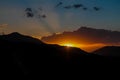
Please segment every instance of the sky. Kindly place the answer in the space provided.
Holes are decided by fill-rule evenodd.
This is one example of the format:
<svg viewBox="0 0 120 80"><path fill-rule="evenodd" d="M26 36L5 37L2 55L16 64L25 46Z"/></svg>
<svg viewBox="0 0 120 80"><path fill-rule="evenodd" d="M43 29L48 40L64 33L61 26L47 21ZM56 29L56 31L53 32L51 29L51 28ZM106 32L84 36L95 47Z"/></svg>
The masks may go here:
<svg viewBox="0 0 120 80"><path fill-rule="evenodd" d="M49 35L55 33L60 33L66 31L73 31L77 29L82 26L86 26L94 28L106 29L111 30L115 30L120 31L120 0L0 0L0 32L4 31L6 33L17 32L35 37L40 38L40 37ZM89 9L85 11L81 8L75 9L76 8L68 9L63 8L66 6L73 5L76 4L82 4ZM26 17L25 9L27 8L32 8L32 9L35 14L35 16L31 18ZM41 12L39 11L40 14L45 14L46 16L46 18L38 18L36 11L38 11L40 7L42 10ZM101 9L98 11L96 11L92 8L94 7L98 7ZM64 3L63 4L57 7L54 7L60 2Z"/></svg>

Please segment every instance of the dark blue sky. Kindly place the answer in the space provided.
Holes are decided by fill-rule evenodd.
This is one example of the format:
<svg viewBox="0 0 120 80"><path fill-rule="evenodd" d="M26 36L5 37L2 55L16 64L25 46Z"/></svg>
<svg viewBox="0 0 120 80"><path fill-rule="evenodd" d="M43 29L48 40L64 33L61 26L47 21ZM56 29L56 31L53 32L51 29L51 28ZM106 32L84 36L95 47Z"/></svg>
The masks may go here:
<svg viewBox="0 0 120 80"><path fill-rule="evenodd" d="M116 30L120 31L120 0L0 0L0 33L2 28L7 33L18 31L17 32L30 35L37 37L44 36L50 34L54 32L59 33L65 31L70 31L78 29L81 26L86 26L96 28L101 28L105 29ZM24 10L28 7L33 8L34 12L38 10L38 8L42 8L43 10L44 11L38 13L42 14L46 14L47 17L43 19L39 19L36 15L34 18L26 18ZM73 8L68 10L63 8L65 6L70 5L79 4L79 3L84 5L84 6L88 8L89 9L85 11L81 8L75 9ZM60 1L64 3L60 6L56 8L55 9L55 5L59 3ZM98 11L96 11L92 8L96 6L100 8L100 10Z"/></svg>

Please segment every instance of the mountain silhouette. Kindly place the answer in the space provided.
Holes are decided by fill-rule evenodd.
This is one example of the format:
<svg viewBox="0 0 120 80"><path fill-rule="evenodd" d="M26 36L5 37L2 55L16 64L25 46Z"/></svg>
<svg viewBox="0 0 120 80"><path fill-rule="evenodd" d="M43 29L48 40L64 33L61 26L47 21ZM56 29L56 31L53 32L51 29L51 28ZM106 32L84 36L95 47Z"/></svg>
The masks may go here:
<svg viewBox="0 0 120 80"><path fill-rule="evenodd" d="M108 65L109 66L114 64L114 62L118 63L120 61L118 58L117 60L111 57L107 57L95 54L89 53L86 52L78 48L73 47L69 47L56 45L46 44L39 40L28 36L25 36L15 32L7 35L4 35L0 36L0 48L1 64L2 69L1 73L7 77L8 77L11 79L19 80L24 79L22 78L29 80L34 80L43 76L41 75L53 75L54 78L55 74L61 73L63 74L58 76L61 77L64 73L64 75L68 74L69 75L74 75L76 71L80 73L82 73L86 71L84 70L89 70L95 67L100 67L100 66L104 67ZM17 78L14 77L16 76ZM23 77L27 77L25 78Z"/></svg>
<svg viewBox="0 0 120 80"><path fill-rule="evenodd" d="M43 42L36 38L35 38L28 36L23 35L17 32L13 32L13 33L6 35L1 35L0 38L1 39L13 42L23 42L32 43L43 44Z"/></svg>
<svg viewBox="0 0 120 80"><path fill-rule="evenodd" d="M105 56L113 56L120 57L120 46L108 46L104 47L93 52L93 53Z"/></svg>

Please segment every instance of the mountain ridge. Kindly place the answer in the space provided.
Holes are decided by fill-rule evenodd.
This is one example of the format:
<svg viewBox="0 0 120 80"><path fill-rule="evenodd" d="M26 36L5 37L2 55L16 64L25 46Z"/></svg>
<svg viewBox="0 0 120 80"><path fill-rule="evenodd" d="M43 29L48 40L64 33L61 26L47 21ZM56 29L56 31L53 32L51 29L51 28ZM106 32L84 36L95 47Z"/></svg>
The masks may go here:
<svg viewBox="0 0 120 80"><path fill-rule="evenodd" d="M36 38L31 37L26 35L21 34L17 32L15 32L5 35L1 35L0 38L4 40L15 42L25 42L32 43L41 44L45 44L43 42Z"/></svg>
<svg viewBox="0 0 120 80"><path fill-rule="evenodd" d="M93 52L93 53L104 56L109 56L120 57L120 46L107 46L103 47Z"/></svg>
<svg viewBox="0 0 120 80"><path fill-rule="evenodd" d="M0 36L0 55L2 60L1 63L2 74L8 77L16 80L15 75L17 78L17 80L21 80L22 77L22 80L25 76L27 79L28 80L34 80L40 77L42 73L45 77L47 72L48 74L46 75L54 75L60 73L65 74L63 75L69 74L67 75L72 75L80 73L83 74L83 72L91 70L95 69L95 67L99 69L99 67L104 69L110 67L110 66L115 64L117 66L120 61L120 59L115 57L106 57L99 55L95 54L91 54L84 51L78 48L62 46L57 45L45 44L41 44L41 40L40 43L36 44L36 39L35 39L35 42L27 42L23 40L19 41L19 39L13 39L16 38L21 38L21 36L24 36L24 37L26 41L26 37L25 36L17 33L17 35L15 32L14 36L18 35L17 36L17 37L12 38L10 37L11 35L13 36L13 34L8 35ZM34 39L30 37L30 39ZM77 71L78 73L75 72ZM2 38L3 37L5 38ZM43 74L44 73L46 74ZM61 75L60 76L61 78Z"/></svg>

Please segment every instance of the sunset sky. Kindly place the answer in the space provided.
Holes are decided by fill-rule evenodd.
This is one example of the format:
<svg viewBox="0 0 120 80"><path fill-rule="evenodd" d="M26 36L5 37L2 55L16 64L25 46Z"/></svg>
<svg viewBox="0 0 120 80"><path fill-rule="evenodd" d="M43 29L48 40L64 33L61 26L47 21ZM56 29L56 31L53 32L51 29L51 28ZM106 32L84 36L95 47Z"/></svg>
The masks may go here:
<svg viewBox="0 0 120 80"><path fill-rule="evenodd" d="M86 26L94 28L106 29L111 30L115 30L120 31L120 0L0 0L0 31L1 33L3 29L5 33L18 32L19 32L23 34L29 35L40 38L42 36L51 35L49 34L55 33L59 33L65 31L72 31L77 29L81 26ZM76 4L82 4L89 9L85 11L81 8L75 9L76 8L67 9L63 8L66 6L73 5ZM31 18L27 18L25 13L25 9L27 8L32 8L35 14L35 17ZM40 9L38 8L42 8L42 10L41 12L39 11L40 14L45 14L46 16L46 18L38 18L37 14L36 16L36 11ZM94 7L98 7L101 9L98 11L96 11L92 8ZM63 2L63 4L58 7L54 7L60 2Z"/></svg>

